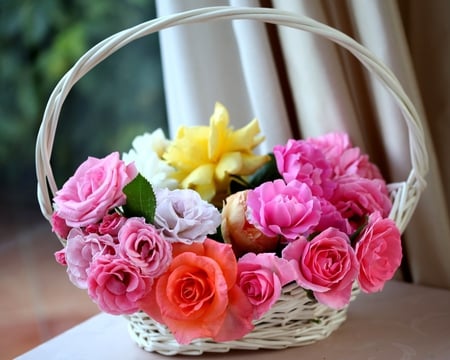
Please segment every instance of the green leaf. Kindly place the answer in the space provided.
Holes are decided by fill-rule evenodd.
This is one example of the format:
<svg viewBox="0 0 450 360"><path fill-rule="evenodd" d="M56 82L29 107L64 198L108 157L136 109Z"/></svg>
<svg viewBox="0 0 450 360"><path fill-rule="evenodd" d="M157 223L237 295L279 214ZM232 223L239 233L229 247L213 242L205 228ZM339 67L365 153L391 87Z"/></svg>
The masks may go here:
<svg viewBox="0 0 450 360"><path fill-rule="evenodd" d="M127 202L123 207L123 212L126 217L144 217L147 223L152 224L154 220L156 205L156 198L151 184L139 173L131 182L124 187L123 191L127 198Z"/></svg>
<svg viewBox="0 0 450 360"><path fill-rule="evenodd" d="M270 160L261 167L252 177L250 181L251 188L255 188L265 182L269 181L273 181L282 177L278 172L274 155L270 152Z"/></svg>

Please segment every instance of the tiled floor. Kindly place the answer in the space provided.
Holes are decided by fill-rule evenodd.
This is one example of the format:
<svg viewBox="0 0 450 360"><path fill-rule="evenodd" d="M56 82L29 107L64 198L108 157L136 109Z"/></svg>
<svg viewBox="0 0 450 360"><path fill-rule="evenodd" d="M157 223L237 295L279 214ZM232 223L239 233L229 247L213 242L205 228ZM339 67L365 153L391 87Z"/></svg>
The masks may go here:
<svg viewBox="0 0 450 360"><path fill-rule="evenodd" d="M47 222L31 215L29 219L23 219L19 222L13 221L1 222L0 253L0 360L9 360L51 338L99 312L98 308L89 299L85 291L78 289L71 284L66 276L65 269L54 261L53 253L61 247L58 240L51 232Z"/></svg>

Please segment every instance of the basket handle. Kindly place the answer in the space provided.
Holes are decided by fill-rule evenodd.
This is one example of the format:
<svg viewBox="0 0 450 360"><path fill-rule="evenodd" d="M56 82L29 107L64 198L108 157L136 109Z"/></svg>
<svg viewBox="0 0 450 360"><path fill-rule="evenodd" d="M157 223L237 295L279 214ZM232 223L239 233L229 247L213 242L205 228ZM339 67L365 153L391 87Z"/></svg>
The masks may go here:
<svg viewBox="0 0 450 360"><path fill-rule="evenodd" d="M412 168L406 181L401 183L390 184L390 192L395 194L391 216L402 231L406 225L416 206L421 193L425 186L425 176L428 170L428 159L422 125L418 112L406 94L398 80L389 68L380 61L366 48L347 35L331 27L307 17L293 13L271 8L209 7L183 12L154 19L140 24L117 33L105 39L87 51L59 81L49 98L37 136L36 149L37 194L42 214L50 221L52 210L51 200L57 189L50 162L56 128L63 103L72 87L87 73L109 56L131 42L158 31L175 26L223 19L232 20L254 20L293 28L306 31L323 37L343 47L353 54L390 92L396 101L402 113L408 129L409 147Z"/></svg>

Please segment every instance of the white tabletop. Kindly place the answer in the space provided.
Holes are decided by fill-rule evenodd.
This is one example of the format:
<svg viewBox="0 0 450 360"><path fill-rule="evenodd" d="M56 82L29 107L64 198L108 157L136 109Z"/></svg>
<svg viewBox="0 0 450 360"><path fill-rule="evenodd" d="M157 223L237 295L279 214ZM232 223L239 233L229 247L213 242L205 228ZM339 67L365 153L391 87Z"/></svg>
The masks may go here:
<svg viewBox="0 0 450 360"><path fill-rule="evenodd" d="M225 354L205 354L201 356L203 360L232 357L236 360L273 360L273 356L280 356L284 360L313 359L359 359L383 360L394 359L450 359L450 291L417 286L391 280L381 293L369 295L362 294L351 304L346 322L328 338L314 344L303 347L272 351L235 351ZM168 357L143 351L134 344L128 334L126 321L123 317L104 314L99 314L17 358L21 360L86 359L134 360L167 359ZM173 359L193 359L193 356L178 356Z"/></svg>

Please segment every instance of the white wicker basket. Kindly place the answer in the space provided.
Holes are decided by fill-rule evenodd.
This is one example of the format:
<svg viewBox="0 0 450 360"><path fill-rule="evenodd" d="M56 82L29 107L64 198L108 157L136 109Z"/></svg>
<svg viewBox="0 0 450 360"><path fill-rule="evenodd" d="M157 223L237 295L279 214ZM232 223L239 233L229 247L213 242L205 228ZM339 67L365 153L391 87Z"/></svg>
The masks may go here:
<svg viewBox="0 0 450 360"><path fill-rule="evenodd" d="M393 202L393 207L390 215L402 232L405 228L416 206L425 184L428 162L423 131L418 113L391 71L364 47L346 35L328 26L306 17L275 9L259 8L214 7L194 10L155 19L117 33L101 42L86 52L58 83L49 99L38 134L36 148L36 162L38 185L38 199L43 215L50 221L52 213L52 198L57 189L50 162L55 133L62 106L71 88L87 73L98 64L128 43L152 33L174 26L223 19L235 20L240 19L255 20L294 28L310 32L331 40L349 51L389 90L402 112L408 129L411 161L411 170L408 178L403 182L388 185ZM181 354L198 355L204 352L225 352L231 349L276 349L308 344L324 338L331 334L346 319L346 309L335 311L308 299L305 291L295 285L287 285L282 296L270 312L257 322L255 330L240 340L222 343L205 340L196 341L186 346L179 345L165 327L156 323L141 312L128 317L130 334L141 348L167 355ZM353 298L357 292L356 287L353 291Z"/></svg>

